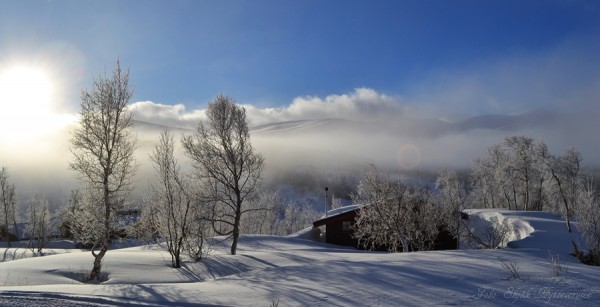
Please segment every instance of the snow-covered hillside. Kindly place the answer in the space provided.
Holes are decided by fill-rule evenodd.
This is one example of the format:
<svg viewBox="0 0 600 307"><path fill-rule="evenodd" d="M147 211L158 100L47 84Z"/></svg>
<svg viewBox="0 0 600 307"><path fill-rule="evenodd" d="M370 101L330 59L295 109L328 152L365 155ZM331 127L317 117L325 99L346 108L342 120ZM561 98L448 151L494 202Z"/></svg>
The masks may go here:
<svg viewBox="0 0 600 307"><path fill-rule="evenodd" d="M0 305L40 306L50 304L69 306L92 304L111 305L184 306L201 305L267 306L278 301L280 306L355 306L450 305L494 306L499 305L542 305L547 306L600 305L600 268L585 266L569 255L571 238L559 216L543 212L524 212L479 210L471 213L485 219L494 216L515 225L513 238L519 239L508 243L509 248L497 250L457 250L390 254L378 252L367 252L305 240L300 235L284 237L266 236L242 236L237 256L227 255L227 242L216 245L209 258L199 263L186 262L181 270L169 268L170 256L155 246L132 247L109 251L103 264L109 279L102 285L82 284L77 279L81 272L90 269L92 258L89 252L73 252L4 262L0 264ZM549 254L558 255L567 269L556 276L551 267ZM517 264L521 279L508 279L509 272L502 267L501 261Z"/></svg>

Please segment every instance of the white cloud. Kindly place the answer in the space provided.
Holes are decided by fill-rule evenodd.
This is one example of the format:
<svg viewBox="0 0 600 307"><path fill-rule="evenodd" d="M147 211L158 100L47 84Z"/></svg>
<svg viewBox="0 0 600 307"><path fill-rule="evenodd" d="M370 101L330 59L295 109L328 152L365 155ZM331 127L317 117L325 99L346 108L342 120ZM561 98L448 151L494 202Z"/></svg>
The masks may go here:
<svg viewBox="0 0 600 307"><path fill-rule="evenodd" d="M143 101L139 102L136 102L130 105L130 109L133 115L136 120L180 128L192 128L196 126L198 122L205 119L205 110L201 109L188 111L183 104L169 105L162 104L149 101Z"/></svg>
<svg viewBox="0 0 600 307"><path fill-rule="evenodd" d="M269 123L287 121L311 119L342 118L369 122L395 119L405 113L401 98L382 94L372 89L366 88L357 88L351 93L338 95L332 94L323 98L312 96L297 97L287 106L272 108L258 108L250 104L242 105L247 109L248 119L251 126ZM188 110L183 104L168 105L147 101L133 103L130 107L134 115L135 119L164 125L189 128L195 126L201 120L206 118L204 109Z"/></svg>

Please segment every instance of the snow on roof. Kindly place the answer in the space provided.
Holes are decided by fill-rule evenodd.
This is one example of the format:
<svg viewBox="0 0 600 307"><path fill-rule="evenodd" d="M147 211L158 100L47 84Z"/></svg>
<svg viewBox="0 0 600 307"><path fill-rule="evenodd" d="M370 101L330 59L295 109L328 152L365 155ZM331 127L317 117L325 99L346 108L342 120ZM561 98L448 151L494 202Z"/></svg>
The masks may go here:
<svg viewBox="0 0 600 307"><path fill-rule="evenodd" d="M316 221L314 223L337 216L341 215L348 212L354 211L360 208L362 206L358 205L347 205L349 206L345 206L327 211L327 214L322 216Z"/></svg>

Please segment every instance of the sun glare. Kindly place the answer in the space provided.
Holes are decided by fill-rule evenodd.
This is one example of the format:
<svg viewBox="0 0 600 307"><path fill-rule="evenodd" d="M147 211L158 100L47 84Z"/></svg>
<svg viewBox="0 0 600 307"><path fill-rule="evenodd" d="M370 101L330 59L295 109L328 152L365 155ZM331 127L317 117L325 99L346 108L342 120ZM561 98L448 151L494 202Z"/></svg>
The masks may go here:
<svg viewBox="0 0 600 307"><path fill-rule="evenodd" d="M7 68L0 70L0 124L1 132L4 137L11 136L15 138L31 137L40 135L47 131L49 125L54 120L53 115L55 105L55 85L48 72L41 68L33 66L22 65Z"/></svg>

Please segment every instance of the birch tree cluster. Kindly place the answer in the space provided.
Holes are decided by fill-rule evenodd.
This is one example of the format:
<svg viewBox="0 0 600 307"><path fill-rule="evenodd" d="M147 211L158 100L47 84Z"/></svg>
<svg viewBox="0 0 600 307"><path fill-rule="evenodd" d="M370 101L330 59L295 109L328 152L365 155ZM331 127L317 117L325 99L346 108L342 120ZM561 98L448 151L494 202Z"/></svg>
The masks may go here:
<svg viewBox="0 0 600 307"><path fill-rule="evenodd" d="M474 161L471 172L460 177L455 171L443 170L436 180L434 189L425 189L408 185L399 178L380 172L373 166L364 174L358 185L356 193L352 195L353 202L361 206L354 229L356 237L363 246L372 249L386 249L394 251L427 250L435 246L435 237L445 230L459 241L463 238L481 248L498 248L504 244L510 231L507 225L491 225L482 232L473 231L476 221L471 221L463 210L470 208L503 208L511 210L538 211L551 211L562 215L565 220L565 231L572 232L572 219L577 220L579 230L585 238L589 253L599 254L600 244L600 202L593 185L582 175L581 168L582 156L576 149L569 149L560 155L551 154L544 142L525 136L511 136L488 148L487 155Z"/></svg>
<svg viewBox="0 0 600 307"><path fill-rule="evenodd" d="M568 230L571 231L570 220L578 209L579 200L583 187L583 178L580 173L582 158L580 153L574 149L569 149L561 155L554 155L549 152L545 143L523 136L506 137L501 143L490 146L486 157L475 160L470 179L471 190L469 202L471 207L484 208L505 208L511 210L543 210L556 212L562 214L566 221Z"/></svg>
<svg viewBox="0 0 600 307"><path fill-rule="evenodd" d="M241 233L246 234L281 235L288 235L299 231L312 225L315 220L319 219L322 213L315 209L314 203L307 201L287 201L280 196L277 192L266 191L262 190L247 203L249 209L242 219L240 227Z"/></svg>
<svg viewBox="0 0 600 307"><path fill-rule="evenodd" d="M243 205L258 190L262 182L262 173L264 166L264 158L259 154L255 152L250 140L245 108L236 104L232 98L220 94L213 102L208 104L206 112L207 122L201 122L193 135L184 136L182 142L186 155L191 159L195 177L201 181L205 187L208 204L211 206L209 219L213 226L213 230L220 235L232 238L230 253L236 254L242 216L251 210Z"/></svg>
<svg viewBox="0 0 600 307"><path fill-rule="evenodd" d="M27 209L25 218L26 222L25 232L29 237L28 247L35 253L41 253L43 248L45 247L50 239L52 230L51 215L48 201L36 195L33 199L30 200Z"/></svg>
<svg viewBox="0 0 600 307"><path fill-rule="evenodd" d="M208 245L206 241L208 234L209 224L206 218L208 214L203 190L196 188L190 175L183 172L175 156L175 144L173 134L165 130L161 135L158 143L150 156L155 170L156 177L151 189L151 198L145 208L148 212L145 225L163 239L171 256L173 268L181 268L182 254L185 253L194 260L201 260L207 252Z"/></svg>
<svg viewBox="0 0 600 307"><path fill-rule="evenodd" d="M442 172L437 181L437 193L439 201L454 209L455 215L450 218L456 220L461 211L466 208L503 208L511 210L539 210L555 212L563 216L566 226L566 231L571 232L573 228L571 224L574 217L578 224L578 228L585 238L590 252L598 254L600 243L600 204L592 179L583 175L581 170L582 156L576 149L570 148L560 155L550 153L545 143L526 136L511 136L487 149L487 156L475 160L467 180L458 180L456 173L449 171ZM475 241L498 242L506 230L501 227L489 231L491 239L474 238ZM462 222L466 228L470 226L459 218L453 233L457 235Z"/></svg>

